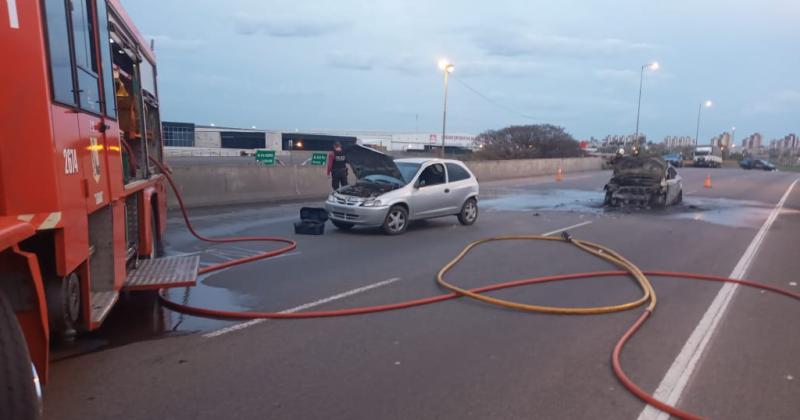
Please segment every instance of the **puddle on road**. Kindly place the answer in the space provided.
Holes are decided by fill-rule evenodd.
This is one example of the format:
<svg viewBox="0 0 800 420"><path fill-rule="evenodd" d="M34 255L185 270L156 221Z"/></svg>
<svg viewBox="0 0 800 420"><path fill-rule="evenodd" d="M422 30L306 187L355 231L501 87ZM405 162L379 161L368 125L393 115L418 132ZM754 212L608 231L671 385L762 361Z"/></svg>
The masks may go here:
<svg viewBox="0 0 800 420"><path fill-rule="evenodd" d="M612 208L603 206L603 191L559 189L544 189L536 191L526 190L508 190L480 201L482 207L503 211L552 212L588 213L592 214L621 216L630 215L637 215L698 221L733 227L757 227L766 219L773 208L771 204L754 201L707 197L685 197L683 203L663 209L629 207L625 208Z"/></svg>
<svg viewBox="0 0 800 420"><path fill-rule="evenodd" d="M122 346L137 342L184 335L199 332L211 331L231 325L242 321L229 321L191 316L168 310L160 305L155 291L121 293L118 302L99 329L79 336L73 341L52 343L51 361L56 361ZM200 275L196 286L170 289L166 290L166 297L175 302L194 306L235 311L254 310L247 304L251 297L233 292L225 288L208 286L206 280L226 270ZM214 246L201 253L201 265L214 264L224 260L241 257L242 248L226 249L222 246ZM168 251L166 255L181 255L176 251ZM252 253L260 252L254 249Z"/></svg>

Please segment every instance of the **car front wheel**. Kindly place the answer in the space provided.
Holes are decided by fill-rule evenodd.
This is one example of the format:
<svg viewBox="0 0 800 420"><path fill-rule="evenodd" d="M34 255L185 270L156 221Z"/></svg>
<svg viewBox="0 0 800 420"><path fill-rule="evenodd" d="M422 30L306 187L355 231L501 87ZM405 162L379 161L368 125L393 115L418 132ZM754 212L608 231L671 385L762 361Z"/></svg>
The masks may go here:
<svg viewBox="0 0 800 420"><path fill-rule="evenodd" d="M477 202L474 198L469 198L463 205L461 211L458 215L459 222L463 225L470 225L474 224L478 217L479 212Z"/></svg>
<svg viewBox="0 0 800 420"><path fill-rule="evenodd" d="M391 235L395 235L402 234L406 230L408 223L408 212L404 206L396 205L391 207L387 215L383 224L383 229L386 234Z"/></svg>

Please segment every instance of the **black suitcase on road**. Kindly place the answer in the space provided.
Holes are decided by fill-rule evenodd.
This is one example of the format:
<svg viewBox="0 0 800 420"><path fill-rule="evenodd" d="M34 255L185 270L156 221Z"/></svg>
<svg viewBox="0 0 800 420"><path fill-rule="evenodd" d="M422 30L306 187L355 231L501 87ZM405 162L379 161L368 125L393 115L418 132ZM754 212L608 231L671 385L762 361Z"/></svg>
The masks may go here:
<svg viewBox="0 0 800 420"><path fill-rule="evenodd" d="M322 235L324 231L325 224L328 219L327 211L323 208L303 207L300 211L300 215L301 221L294 223L295 234Z"/></svg>

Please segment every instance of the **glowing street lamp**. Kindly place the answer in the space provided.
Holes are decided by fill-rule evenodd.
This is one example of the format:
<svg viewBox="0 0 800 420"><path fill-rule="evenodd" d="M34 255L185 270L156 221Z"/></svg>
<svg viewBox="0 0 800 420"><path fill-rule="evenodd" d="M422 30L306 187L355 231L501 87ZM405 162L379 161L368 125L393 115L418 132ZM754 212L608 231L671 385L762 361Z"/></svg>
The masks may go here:
<svg viewBox="0 0 800 420"><path fill-rule="evenodd" d="M700 124L701 112L704 107L706 108L710 108L713 104L714 103L710 100L706 100L706 101L700 104L698 110L697 124L696 129L695 146L697 146L699 137Z"/></svg>
<svg viewBox="0 0 800 420"><path fill-rule="evenodd" d="M446 127L447 105L447 98L448 86L449 74L454 71L454 65L445 59L440 59L438 63L438 67L444 74L444 99L443 118L442 141L440 155L443 159L445 155L445 145Z"/></svg>
<svg viewBox="0 0 800 420"><path fill-rule="evenodd" d="M635 136L634 141L636 146L638 146L639 134L639 129L640 113L642 92L644 71L647 69L654 71L659 70L660 66L658 62L653 62L641 66L640 79L640 86L639 91L637 111L636 124Z"/></svg>

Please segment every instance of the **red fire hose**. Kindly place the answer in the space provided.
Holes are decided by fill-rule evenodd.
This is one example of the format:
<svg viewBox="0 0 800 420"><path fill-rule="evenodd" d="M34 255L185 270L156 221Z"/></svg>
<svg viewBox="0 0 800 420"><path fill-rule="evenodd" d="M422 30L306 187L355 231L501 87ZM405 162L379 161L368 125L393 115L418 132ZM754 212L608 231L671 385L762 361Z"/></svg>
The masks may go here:
<svg viewBox="0 0 800 420"><path fill-rule="evenodd" d="M382 305L322 311L315 311L292 313L227 311L195 307L170 301L160 292L159 298L162 305L172 310L190 315L213 318L235 320L262 319L289 319L335 317L381 312L415 307L462 297L464 293L473 294L481 294L502 289L549 282L616 276L630 276L633 272L629 271L608 271L570 274L540 277L498 283L467 290L462 293L453 292L414 300ZM211 272L237 265L276 256L296 249L296 241L278 237L244 237L210 238L202 236L193 228L181 196L167 169L159 162L151 158L152 162L159 167L175 192L186 225L193 236L202 241L217 243L247 242L254 241L287 244L280 248L199 269L199 274ZM702 419L698 415L681 410L656 399L636 385L621 368L620 355L624 346L653 313L652 308L648 307L618 341L614 347L611 358L613 370L619 381L635 396L646 403L673 416L686 420ZM638 271L647 276L734 283L748 287L766 290L800 300L800 294L758 282L732 279L725 277L692 273L661 271Z"/></svg>

